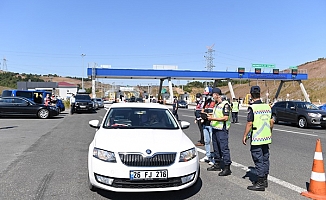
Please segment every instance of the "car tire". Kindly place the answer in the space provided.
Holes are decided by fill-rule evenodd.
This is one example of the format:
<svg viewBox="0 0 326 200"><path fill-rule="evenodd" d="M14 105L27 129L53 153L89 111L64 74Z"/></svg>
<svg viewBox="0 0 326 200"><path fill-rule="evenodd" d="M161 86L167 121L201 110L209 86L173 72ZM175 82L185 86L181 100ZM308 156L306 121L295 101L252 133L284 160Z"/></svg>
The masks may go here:
<svg viewBox="0 0 326 200"><path fill-rule="evenodd" d="M50 114L49 110L45 109L42 109L38 111L37 116L42 119L47 119L48 118Z"/></svg>
<svg viewBox="0 0 326 200"><path fill-rule="evenodd" d="M186 106L186 109L188 109L188 106Z"/></svg>
<svg viewBox="0 0 326 200"><path fill-rule="evenodd" d="M326 129L326 125L322 125L320 126L324 129Z"/></svg>
<svg viewBox="0 0 326 200"><path fill-rule="evenodd" d="M88 174L88 186L91 191L95 192L97 189L94 185L91 184L90 179Z"/></svg>
<svg viewBox="0 0 326 200"><path fill-rule="evenodd" d="M274 124L277 124L278 122L278 120L276 114L272 114L272 117L274 121Z"/></svg>
<svg viewBox="0 0 326 200"><path fill-rule="evenodd" d="M306 128L307 126L307 121L305 117L300 117L298 120L298 127L301 128Z"/></svg>

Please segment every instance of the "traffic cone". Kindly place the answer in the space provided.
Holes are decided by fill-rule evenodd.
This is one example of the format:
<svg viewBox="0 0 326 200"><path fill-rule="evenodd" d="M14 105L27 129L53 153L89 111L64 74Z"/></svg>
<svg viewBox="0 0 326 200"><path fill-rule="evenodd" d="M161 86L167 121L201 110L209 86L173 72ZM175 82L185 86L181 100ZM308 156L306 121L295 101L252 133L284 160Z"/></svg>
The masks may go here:
<svg viewBox="0 0 326 200"><path fill-rule="evenodd" d="M320 139L317 139L315 152L310 181L309 187L307 192L302 192L301 195L312 199L324 199L326 200L326 186L325 173L323 159L322 153L322 149Z"/></svg>

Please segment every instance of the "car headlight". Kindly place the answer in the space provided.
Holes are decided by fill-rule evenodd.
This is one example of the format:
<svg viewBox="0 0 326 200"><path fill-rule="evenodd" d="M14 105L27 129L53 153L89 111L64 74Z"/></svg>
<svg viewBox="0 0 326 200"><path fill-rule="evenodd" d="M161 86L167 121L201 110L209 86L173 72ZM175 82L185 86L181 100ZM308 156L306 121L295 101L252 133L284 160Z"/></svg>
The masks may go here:
<svg viewBox="0 0 326 200"><path fill-rule="evenodd" d="M49 106L49 108L53 110L57 110L57 108L55 107Z"/></svg>
<svg viewBox="0 0 326 200"><path fill-rule="evenodd" d="M323 116L319 113L308 113L308 116L313 117L320 117Z"/></svg>
<svg viewBox="0 0 326 200"><path fill-rule="evenodd" d="M195 148L193 148L188 150L187 150L180 153L180 157L179 162L187 162L191 160L197 156L197 152L196 152Z"/></svg>
<svg viewBox="0 0 326 200"><path fill-rule="evenodd" d="M106 151L101 149L95 148L93 150L93 157L94 157L103 161L108 162L116 163L116 161L115 154L112 152Z"/></svg>

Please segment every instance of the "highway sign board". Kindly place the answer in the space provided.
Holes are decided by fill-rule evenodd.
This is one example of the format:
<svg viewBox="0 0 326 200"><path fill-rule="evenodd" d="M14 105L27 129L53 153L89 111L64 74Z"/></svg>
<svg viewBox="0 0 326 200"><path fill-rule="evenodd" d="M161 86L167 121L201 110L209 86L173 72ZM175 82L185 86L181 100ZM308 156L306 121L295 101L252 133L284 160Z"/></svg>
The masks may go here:
<svg viewBox="0 0 326 200"><path fill-rule="evenodd" d="M252 64L252 67L255 68L275 68L275 64Z"/></svg>

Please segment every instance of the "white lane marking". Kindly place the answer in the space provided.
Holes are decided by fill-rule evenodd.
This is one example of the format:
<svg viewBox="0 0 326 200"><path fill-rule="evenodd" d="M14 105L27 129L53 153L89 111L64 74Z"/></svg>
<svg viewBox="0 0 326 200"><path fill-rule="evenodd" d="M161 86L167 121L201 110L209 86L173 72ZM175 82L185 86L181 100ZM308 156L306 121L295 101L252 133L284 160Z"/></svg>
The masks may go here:
<svg viewBox="0 0 326 200"><path fill-rule="evenodd" d="M275 130L285 132L298 134L302 135L306 135L311 136L318 137L318 135L312 134L304 133L293 131L284 130L278 129L273 128L273 130Z"/></svg>
<svg viewBox="0 0 326 200"><path fill-rule="evenodd" d="M269 175L268 178L268 180L280 185L296 192L300 193L306 191L306 189L302 188L287 182L279 179L275 177ZM236 162L232 161L232 166L239 168L245 171L250 171L250 169L248 167ZM206 153L206 151L199 148L197 148L197 151L204 154Z"/></svg>

